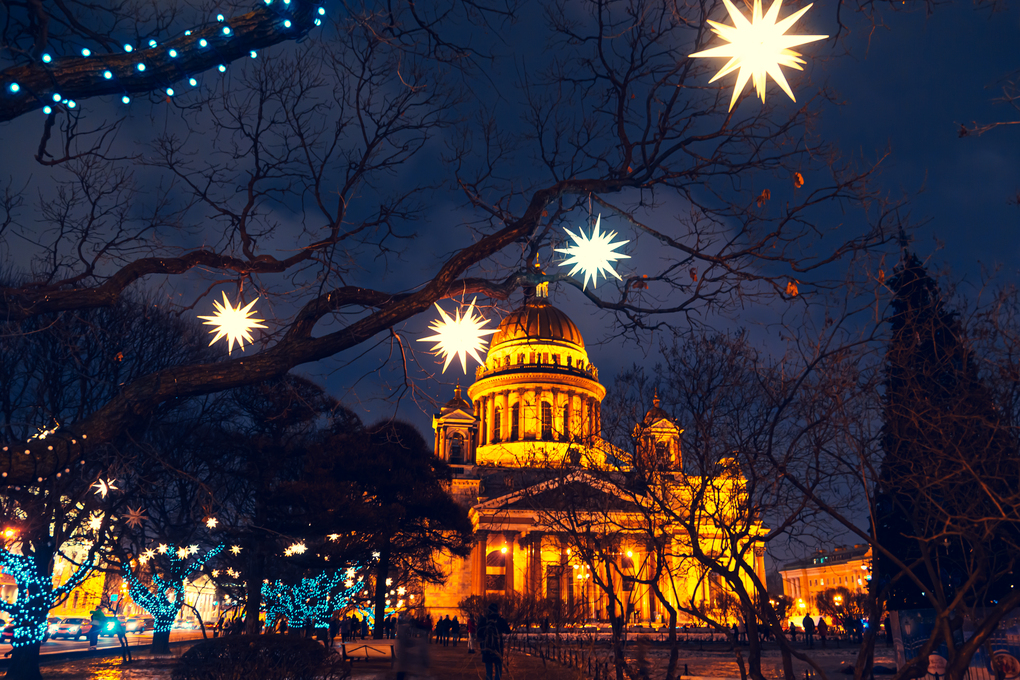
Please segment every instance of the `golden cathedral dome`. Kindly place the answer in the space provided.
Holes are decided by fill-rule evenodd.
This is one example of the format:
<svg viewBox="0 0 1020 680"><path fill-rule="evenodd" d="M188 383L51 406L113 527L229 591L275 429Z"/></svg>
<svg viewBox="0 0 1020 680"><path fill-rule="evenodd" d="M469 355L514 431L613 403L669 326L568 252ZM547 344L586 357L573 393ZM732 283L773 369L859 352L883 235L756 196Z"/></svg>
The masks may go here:
<svg viewBox="0 0 1020 680"><path fill-rule="evenodd" d="M547 299L539 297L532 299L507 316L500 324L490 343L490 351L497 349L499 345L519 340L532 343L547 341L562 341L584 348L583 338L578 328L565 313L548 303Z"/></svg>

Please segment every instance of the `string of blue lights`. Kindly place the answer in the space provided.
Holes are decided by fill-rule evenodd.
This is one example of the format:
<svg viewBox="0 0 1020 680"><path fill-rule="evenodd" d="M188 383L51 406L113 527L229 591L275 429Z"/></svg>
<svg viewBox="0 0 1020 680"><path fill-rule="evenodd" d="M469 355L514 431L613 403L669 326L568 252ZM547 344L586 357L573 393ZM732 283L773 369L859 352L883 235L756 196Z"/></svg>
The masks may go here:
<svg viewBox="0 0 1020 680"><path fill-rule="evenodd" d="M150 614L154 620L153 632L162 633L169 632L176 617L184 603L184 582L192 574L201 570L209 560L219 554L225 546L221 543L207 552L201 557L191 561L187 556L181 557L171 549L167 554L169 558L169 566L165 571L165 578L153 572L150 584L143 583L129 565L124 565L123 572L132 600Z"/></svg>
<svg viewBox="0 0 1020 680"><path fill-rule="evenodd" d="M0 548L0 565L6 573L13 577L17 585L17 595L13 604L0 600L0 610L10 613L14 628L11 642L14 647L23 647L43 642L47 632L47 616L50 610L59 600L85 580L92 571L95 563L94 557L90 555L61 586L53 589L51 574L47 568L44 573L40 573L33 557L22 555Z"/></svg>
<svg viewBox="0 0 1020 680"><path fill-rule="evenodd" d="M321 25L326 15L325 7L302 0L263 0L264 4L251 12L230 19L219 13L214 20L161 43L150 39L146 45L137 46L125 41L121 53L98 54L86 47L81 48L80 55L55 55L44 52L38 61L9 68L0 73L0 121L10 120L30 111L40 109L47 115L63 110L75 110L81 100L96 96L119 95L122 103L129 104L133 95L156 92L168 98L182 94L184 85L193 88L200 86L200 75L215 68L219 73L225 73L229 64L242 57L257 58L258 49L303 37L314 27Z"/></svg>
<svg viewBox="0 0 1020 680"><path fill-rule="evenodd" d="M341 610L350 605L354 597L364 586L364 581L356 581L349 576L350 570L345 572L322 573L314 577L304 578L296 584L289 585L279 581L262 583L262 594L266 612L266 627L273 627L277 618L284 617L294 626L301 626L310 621L315 628L327 628L334 612Z"/></svg>

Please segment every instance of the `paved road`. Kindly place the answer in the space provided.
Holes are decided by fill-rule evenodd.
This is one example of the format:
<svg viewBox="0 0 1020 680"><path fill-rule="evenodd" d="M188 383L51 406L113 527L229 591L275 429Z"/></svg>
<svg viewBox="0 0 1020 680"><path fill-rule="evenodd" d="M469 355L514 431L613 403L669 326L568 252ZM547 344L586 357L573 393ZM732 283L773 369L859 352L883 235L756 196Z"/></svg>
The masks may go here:
<svg viewBox="0 0 1020 680"><path fill-rule="evenodd" d="M65 640L49 640L41 646L41 654L49 654L76 651L88 651L88 641L84 637L81 641ZM141 634L127 633L128 644L133 647L151 644L152 638L152 631ZM196 638L202 638L201 631L176 630L171 632L171 641ZM120 647L117 637L99 637L99 649ZM11 644L0 644L0 658L12 649Z"/></svg>

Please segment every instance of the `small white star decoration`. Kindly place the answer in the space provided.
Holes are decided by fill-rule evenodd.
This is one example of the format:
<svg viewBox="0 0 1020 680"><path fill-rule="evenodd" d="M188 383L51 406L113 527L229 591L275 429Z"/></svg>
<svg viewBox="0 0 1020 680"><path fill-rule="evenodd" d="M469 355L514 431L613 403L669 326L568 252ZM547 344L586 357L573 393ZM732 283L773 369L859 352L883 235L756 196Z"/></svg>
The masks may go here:
<svg viewBox="0 0 1020 680"><path fill-rule="evenodd" d="M96 494L104 498L107 496L110 491L119 489L114 484L116 480L112 479L105 480L99 479L92 487L97 489Z"/></svg>
<svg viewBox="0 0 1020 680"><path fill-rule="evenodd" d="M206 527L211 529L216 527L218 525L218 521L215 517L211 517L206 520Z"/></svg>
<svg viewBox="0 0 1020 680"><path fill-rule="evenodd" d="M233 555L239 555L242 549L242 547L238 545L235 545L231 546L230 551Z"/></svg>
<svg viewBox="0 0 1020 680"><path fill-rule="evenodd" d="M569 273L572 277L578 270L585 274L582 289L586 289L587 283L592 280L593 287L597 286L597 280L600 273L606 278L607 273L621 279L611 264L617 260L631 257L614 251L630 241L611 242L618 235L615 231L603 233L600 230L601 215L599 215L590 238L580 228L576 235L568 229L563 229L575 244L555 251L570 256L559 266L573 266Z"/></svg>
<svg viewBox="0 0 1020 680"><path fill-rule="evenodd" d="M496 329L483 329L488 321L475 311L476 297L469 306L467 311L462 317L460 307L456 311L456 319L451 318L437 303L436 308L440 314L441 318L432 322L429 329L436 334L419 340L423 342L435 342L432 352L446 358L443 368L444 373L454 358L459 357L463 370L466 374L466 356L470 355L477 363L484 363L477 352L484 349L486 341L483 336L495 333Z"/></svg>
<svg viewBox="0 0 1020 680"><path fill-rule="evenodd" d="M239 302L236 308L230 304L225 292L222 292L223 303L213 301L215 312L212 316L199 316L198 318L204 320L204 325L209 325L215 327L210 333L215 334L210 342L210 346L222 338L228 338L228 356L232 351L233 344L236 342L243 352L245 339L249 344L253 342L252 330L258 328L268 328L261 323L264 319L249 318L254 313L252 309L258 298L242 308Z"/></svg>
<svg viewBox="0 0 1020 680"><path fill-rule="evenodd" d="M749 79L751 79L761 101L765 101L766 75L770 76L792 100L797 101L780 67L785 66L803 70L801 65L806 63L798 53L789 48L828 38L824 35L785 35L786 31L811 8L810 4L781 21L777 22L781 0L775 0L763 17L761 0L754 0L751 22L728 0L722 0L734 25L729 26L708 20L714 33L730 43L689 55L696 58L711 57L728 57L729 60L709 82L713 82L737 69L738 75L729 107L731 111Z"/></svg>
<svg viewBox="0 0 1020 680"><path fill-rule="evenodd" d="M305 553L307 550L306 544L300 542L294 544L287 548L284 552L285 556L299 555Z"/></svg>

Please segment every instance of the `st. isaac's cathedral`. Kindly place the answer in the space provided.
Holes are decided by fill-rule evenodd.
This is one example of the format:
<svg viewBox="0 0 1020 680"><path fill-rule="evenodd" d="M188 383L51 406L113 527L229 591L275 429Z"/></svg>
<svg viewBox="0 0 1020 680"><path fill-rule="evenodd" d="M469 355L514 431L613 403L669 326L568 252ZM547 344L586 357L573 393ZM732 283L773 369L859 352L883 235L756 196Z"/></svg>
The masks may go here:
<svg viewBox="0 0 1020 680"><path fill-rule="evenodd" d="M659 405L659 399L633 429L634 453L620 450L601 438L600 404L607 393L588 357L580 330L565 313L550 304L542 287L527 294L522 305L503 319L491 340L484 364L478 367L465 399L458 384L455 395L434 418L435 452L454 469L451 493L469 512L476 543L466 559L444 555L438 559L449 576L442 585L425 587L423 604L434 615L462 615L457 604L471 595L506 595L513 593L551 600L589 619L605 619L606 597L591 579L590 565L577 558L578 523L612 528L620 574L625 575L620 589L631 621L659 621L663 610L646 582L656 572L654 555L646 549L648 534L635 531L631 540L625 527L648 516L634 504L634 495L618 493L613 480L623 479L635 460L663 475L681 475L681 429ZM685 559L684 536L670 535L675 547L668 552L673 583L659 582L672 601L711 609L723 587ZM754 571L765 582L763 549L755 547ZM738 493L742 480L736 474L722 487L725 493ZM701 546L718 554L722 545L706 546Z"/></svg>

